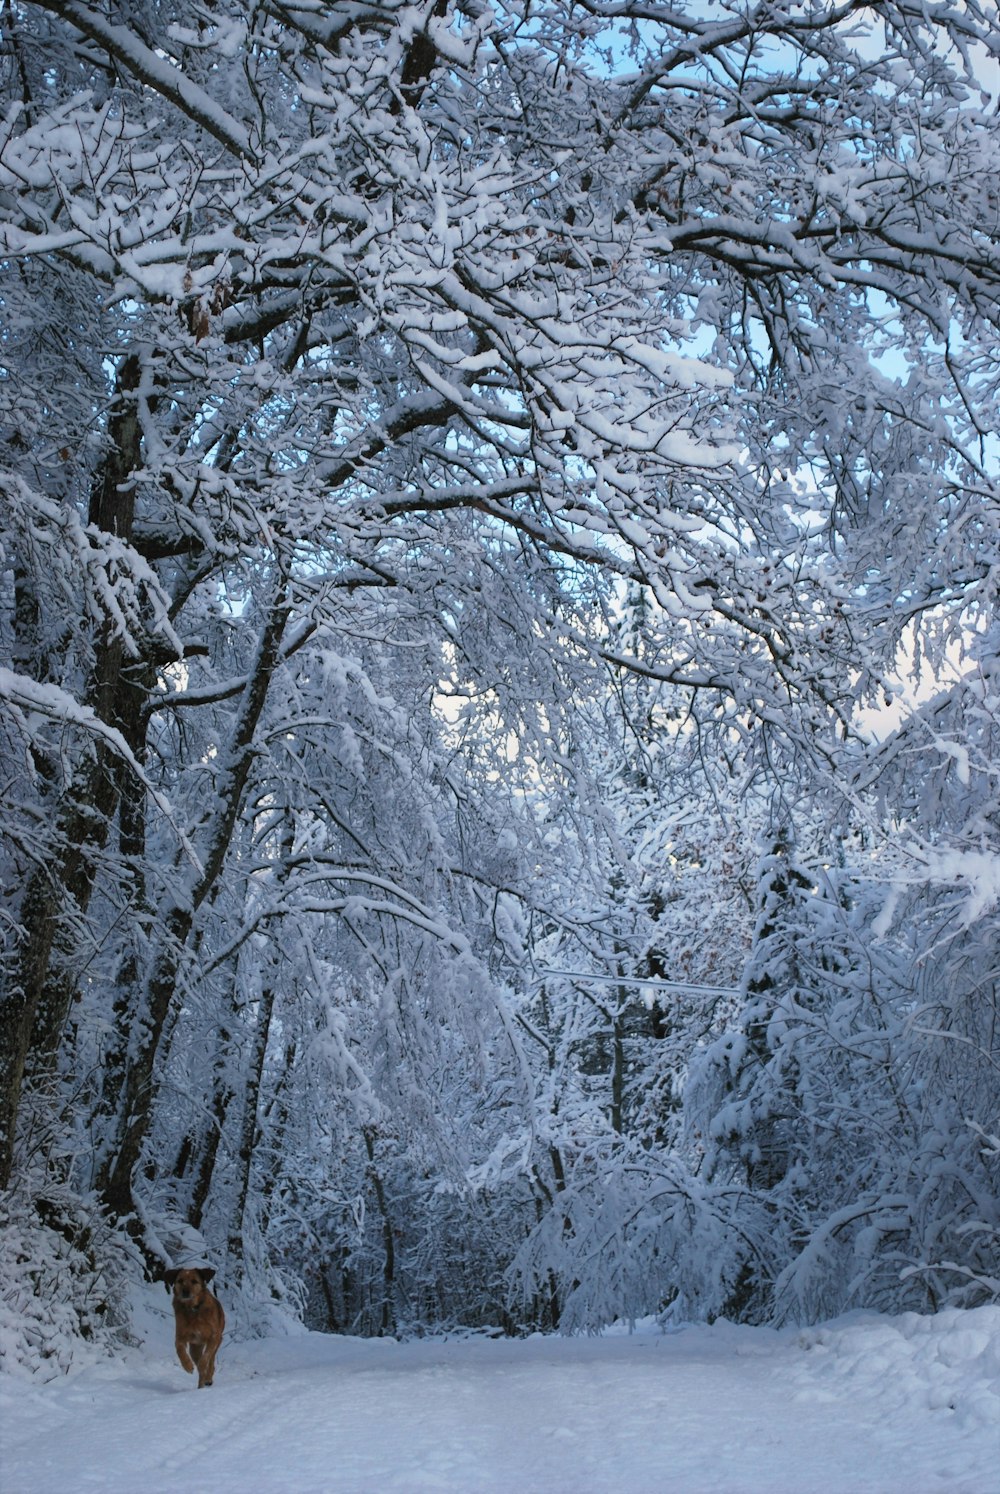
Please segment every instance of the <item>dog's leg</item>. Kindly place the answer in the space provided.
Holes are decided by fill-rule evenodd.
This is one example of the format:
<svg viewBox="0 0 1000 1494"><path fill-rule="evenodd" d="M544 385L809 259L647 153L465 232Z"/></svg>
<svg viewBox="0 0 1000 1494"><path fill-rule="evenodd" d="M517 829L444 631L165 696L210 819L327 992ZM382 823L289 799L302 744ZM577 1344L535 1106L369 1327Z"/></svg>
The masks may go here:
<svg viewBox="0 0 1000 1494"><path fill-rule="evenodd" d="M189 1351L198 1371L198 1388L202 1388L206 1383L206 1378L210 1357L206 1345L200 1341L194 1341L189 1344Z"/></svg>
<svg viewBox="0 0 1000 1494"><path fill-rule="evenodd" d="M188 1373L192 1373L194 1369L194 1364L188 1352L185 1342L179 1335L175 1341L177 1356L182 1367Z"/></svg>
<svg viewBox="0 0 1000 1494"><path fill-rule="evenodd" d="M215 1356L215 1349L206 1345L204 1354L199 1364L199 1388L211 1386L214 1380Z"/></svg>

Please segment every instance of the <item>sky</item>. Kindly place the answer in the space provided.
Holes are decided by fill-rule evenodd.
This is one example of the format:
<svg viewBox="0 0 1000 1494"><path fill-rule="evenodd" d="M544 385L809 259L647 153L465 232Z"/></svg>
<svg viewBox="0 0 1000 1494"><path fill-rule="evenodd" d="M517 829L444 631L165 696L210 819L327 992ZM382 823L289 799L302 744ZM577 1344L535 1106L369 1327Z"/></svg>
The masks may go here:
<svg viewBox="0 0 1000 1494"><path fill-rule="evenodd" d="M214 1387L199 1391L174 1359L169 1301L160 1287L137 1289L137 1344L115 1359L92 1362L71 1375L44 1381L44 1372L0 1375L0 1489L12 1494L338 1494L759 1494L997 1494L1000 1489L1000 1306L894 1318L859 1313L818 1328L773 1330L720 1323L663 1333L653 1323L592 1338L364 1340L309 1333L289 1326L262 1339L241 1338L238 1322L222 1346Z"/></svg>

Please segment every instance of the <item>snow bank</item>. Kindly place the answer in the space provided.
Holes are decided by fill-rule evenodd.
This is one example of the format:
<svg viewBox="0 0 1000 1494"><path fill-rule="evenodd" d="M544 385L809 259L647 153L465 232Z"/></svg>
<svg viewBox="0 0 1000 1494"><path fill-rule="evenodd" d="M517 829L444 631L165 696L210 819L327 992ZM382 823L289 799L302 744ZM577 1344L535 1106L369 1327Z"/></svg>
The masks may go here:
<svg viewBox="0 0 1000 1494"><path fill-rule="evenodd" d="M71 1374L108 1356L127 1328L128 1312L123 1303L130 1265L121 1240L114 1236L96 1205L65 1190L53 1189L29 1199L17 1190L0 1200L0 1375L38 1382Z"/></svg>
<svg viewBox="0 0 1000 1494"><path fill-rule="evenodd" d="M965 1428L990 1430L996 1438L997 1466L996 1488L1000 1490L1000 1306L986 1306L970 1311L950 1308L930 1317L907 1313L895 1319L860 1313L799 1334L800 1343L812 1354L801 1399L834 1395L847 1384L872 1396L886 1414L899 1415L917 1408L949 1414L947 1420Z"/></svg>

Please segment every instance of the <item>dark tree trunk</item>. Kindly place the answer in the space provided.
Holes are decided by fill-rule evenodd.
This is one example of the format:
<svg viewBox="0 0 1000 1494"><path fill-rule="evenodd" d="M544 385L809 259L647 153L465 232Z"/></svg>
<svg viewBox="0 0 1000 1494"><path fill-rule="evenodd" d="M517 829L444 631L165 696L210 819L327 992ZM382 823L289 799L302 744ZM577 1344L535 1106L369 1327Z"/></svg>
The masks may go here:
<svg viewBox="0 0 1000 1494"><path fill-rule="evenodd" d="M211 1190L220 1145L226 1120L235 1092L228 1078L232 1059L231 1049L232 1033L225 1027L219 1029L217 1040L218 1048L214 1067L210 1125L201 1156L188 1211L188 1221L196 1230L201 1228L206 1203Z"/></svg>
<svg viewBox="0 0 1000 1494"><path fill-rule="evenodd" d="M87 912L94 885L97 859L106 845L117 796L117 768L110 747L97 742L92 745L65 792L57 814L55 836L57 854L50 864L36 868L26 888L21 908L22 936L15 979L0 1005L0 1189L9 1185L18 1108L27 1067L42 1073L49 1065L63 1033L77 984L73 956L73 922ZM141 374L140 360L132 354L119 367L116 394L108 423L108 455L92 491L89 519L95 527L128 543L134 522L133 474L140 462L141 431L135 397ZM118 703L125 643L110 619L105 620L94 643L94 666L84 701L103 722L119 725ZM21 618L30 627L32 609L22 597Z"/></svg>
<svg viewBox="0 0 1000 1494"><path fill-rule="evenodd" d="M251 1169L256 1142L259 1134L258 1113L264 1066L270 1033L274 1002L274 988L269 986L262 992L258 1006L258 1017L246 1075L240 1136L237 1154L239 1172L236 1197L233 1210L228 1242L228 1254L231 1261L242 1262L244 1228Z"/></svg>
<svg viewBox="0 0 1000 1494"><path fill-rule="evenodd" d="M216 807L208 824L201 870L187 896L178 900L162 920L163 934L153 955L146 984L138 1045L126 1068L121 1114L114 1149L102 1171L98 1182L106 1204L120 1218L132 1212L132 1178L151 1122L155 1098L154 1069L160 1042L176 989L178 976L196 915L217 884L242 806L254 753L253 740L280 653L280 647L290 610L283 580L261 633L255 662L246 683L227 758L216 787Z"/></svg>
<svg viewBox="0 0 1000 1494"><path fill-rule="evenodd" d="M376 1160L374 1127L366 1126L362 1132L369 1162L368 1173L372 1183L382 1224L383 1252L383 1283L382 1299L379 1307L379 1336L391 1335L395 1326L395 1243L393 1229L383 1182Z"/></svg>

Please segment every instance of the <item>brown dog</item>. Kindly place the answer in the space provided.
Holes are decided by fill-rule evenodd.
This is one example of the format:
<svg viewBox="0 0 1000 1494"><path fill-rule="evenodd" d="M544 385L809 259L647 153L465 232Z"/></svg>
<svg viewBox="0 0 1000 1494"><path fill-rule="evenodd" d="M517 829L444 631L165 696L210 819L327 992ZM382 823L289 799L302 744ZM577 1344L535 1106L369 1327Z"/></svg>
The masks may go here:
<svg viewBox="0 0 1000 1494"><path fill-rule="evenodd" d="M172 1290L175 1319L175 1345L178 1358L185 1371L192 1372L197 1364L199 1389L213 1384L216 1355L222 1339L225 1323L223 1308L218 1300L207 1288L215 1273L211 1268L194 1267L167 1270L164 1278L167 1291Z"/></svg>

